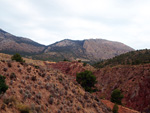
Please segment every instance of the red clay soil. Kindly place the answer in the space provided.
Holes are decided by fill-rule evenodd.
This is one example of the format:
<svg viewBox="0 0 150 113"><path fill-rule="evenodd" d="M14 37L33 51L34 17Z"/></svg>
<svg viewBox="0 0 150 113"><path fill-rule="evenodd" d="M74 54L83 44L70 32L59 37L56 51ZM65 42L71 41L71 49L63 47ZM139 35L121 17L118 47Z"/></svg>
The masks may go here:
<svg viewBox="0 0 150 113"><path fill-rule="evenodd" d="M87 64L86 66L83 66L83 63L77 61L71 62L66 62L68 61L64 62L52 63L46 63L47 66L52 68L61 70L62 72L68 75L74 76L75 78L76 74L77 73L78 73L82 72L86 70L89 70L94 71L95 69L91 66Z"/></svg>
<svg viewBox="0 0 150 113"><path fill-rule="evenodd" d="M95 72L93 73L97 76L98 84L99 89L101 89L99 92L99 96L104 96L104 98L109 99L112 92L115 88L117 88L121 90L124 96L123 103L126 106L130 108L132 108L139 111L146 111L147 113L150 112L149 106L150 104L150 64L145 64L147 65L129 66L121 66L110 68L105 68L98 70Z"/></svg>
<svg viewBox="0 0 150 113"><path fill-rule="evenodd" d="M95 71L95 70L91 68L91 71L93 71L97 78L98 82L97 86L99 90L99 92L97 92L98 96L102 98L106 98L106 99L110 100L110 98L112 91L116 88L120 89L124 95L123 104L127 107L140 111L150 112L150 69L150 64L144 64L146 65L127 66L121 66L111 67L99 69ZM85 69L85 67L78 62L59 62L57 63L49 64L51 68L52 67L60 70L64 73L75 77L77 72L80 72L89 69Z"/></svg>
<svg viewBox="0 0 150 113"><path fill-rule="evenodd" d="M141 113L139 112L128 108L118 105L119 109L118 108L118 113ZM115 103L109 102L111 101L101 99L102 102L107 106L111 108L112 111L114 104Z"/></svg>

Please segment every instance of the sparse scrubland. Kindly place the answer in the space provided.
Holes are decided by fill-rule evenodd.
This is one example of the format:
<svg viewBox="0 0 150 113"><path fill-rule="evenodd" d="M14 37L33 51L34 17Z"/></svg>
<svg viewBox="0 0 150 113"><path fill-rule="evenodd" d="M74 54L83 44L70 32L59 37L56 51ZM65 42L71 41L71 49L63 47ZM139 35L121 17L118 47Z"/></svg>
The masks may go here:
<svg viewBox="0 0 150 113"><path fill-rule="evenodd" d="M84 90L76 81L72 80L72 77L65 74L55 69L44 67L39 66L38 68L33 64L22 63L13 61L6 61L2 60L4 61L0 61L0 71L3 76L6 77L5 81L8 86L9 86L8 90L3 92L0 96L0 112L3 113L55 113L53 112L60 113L85 113L83 112L90 113L92 112L97 113L111 113L111 109L102 103L100 99L99 100L97 96L84 91ZM3 78L2 81L4 80Z"/></svg>

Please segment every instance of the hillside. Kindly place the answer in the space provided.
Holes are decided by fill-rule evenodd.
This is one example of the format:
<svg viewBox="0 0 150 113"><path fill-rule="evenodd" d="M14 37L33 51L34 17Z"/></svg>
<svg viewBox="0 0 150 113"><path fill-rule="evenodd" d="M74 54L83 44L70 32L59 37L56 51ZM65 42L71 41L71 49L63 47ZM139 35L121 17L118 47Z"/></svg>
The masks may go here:
<svg viewBox="0 0 150 113"><path fill-rule="evenodd" d="M0 74L6 77L6 83L9 87L5 94L0 95L0 112L3 113L18 113L23 112L25 110L35 113L33 112L42 113L63 113L67 112L72 113L111 113L111 111L113 107L113 103L109 102L111 101L103 100L99 99L99 95L97 96L84 91L81 87L74 79L74 75L76 71L81 72L79 71L87 70L96 71L94 68L87 64L86 66L82 64L84 63L78 62L61 62L57 63L53 62L46 62L28 59L25 59L27 63L25 63L21 64L10 60L11 56L9 55L4 54L0 54ZM137 113L139 112L120 106L119 107L119 113ZM68 71L68 74L65 74L67 67L70 67ZM62 71L58 71L60 67ZM70 73L72 69L73 73Z"/></svg>
<svg viewBox="0 0 150 113"><path fill-rule="evenodd" d="M93 71L94 75L96 75L98 81L97 86L99 91L95 94L100 98L104 98L110 100L110 98L112 91L116 88L120 89L122 92L124 96L123 103L124 106L140 111L144 111L147 113L149 113L150 112L149 108L150 94L150 81L149 76L150 64L136 65L125 65L112 67L108 67L99 69L95 69L88 65L84 66L83 65L82 63L78 62L57 62L59 63L47 64L49 67L60 70L65 74L69 75L67 76L72 76L74 80L76 77L76 73L81 72L82 72L85 70L89 70Z"/></svg>
<svg viewBox="0 0 150 113"><path fill-rule="evenodd" d="M110 99L110 93L116 88L120 89L122 92L124 96L123 103L126 106L130 108L132 108L139 111L148 111L145 113L149 113L150 111L149 107L150 103L149 104L150 98L150 75L149 77L150 69L150 64L143 64L145 65L127 66L119 66L99 69L93 73L96 75L98 82L98 84L97 85L99 90L98 95L103 98Z"/></svg>
<svg viewBox="0 0 150 113"><path fill-rule="evenodd" d="M20 53L20 54L29 58L31 58L41 60L57 61L61 61L65 59L72 60L70 61L76 60L80 60L88 62L94 62L98 61L102 59L106 59L131 51L135 51L132 48L122 43L118 42L111 41L100 39L94 39L80 40L82 41L76 40L70 40L68 39L62 40L48 46L42 45L27 38L19 37L13 35L1 29L0 30L0 52L3 53L11 54Z"/></svg>
<svg viewBox="0 0 150 113"><path fill-rule="evenodd" d="M83 61L89 62L93 62L98 61L102 59L106 59L111 58L118 55L131 51L135 50L119 42L115 42L101 39L93 39L77 41L66 39L61 41L60 41L48 46L49 47L45 50L43 55L37 55L33 57L37 59L43 57L44 60L44 58L47 60L62 61L63 59L74 60L79 60L79 59Z"/></svg>
<svg viewBox="0 0 150 113"><path fill-rule="evenodd" d="M122 54L111 59L106 60L102 61L99 62L94 64L94 67L99 68L107 67L111 66L112 68L112 66L123 65L134 65L145 64L150 63L150 50L144 49L145 50L140 50L128 52L129 53Z"/></svg>
<svg viewBox="0 0 150 113"><path fill-rule="evenodd" d="M4 95L0 95L0 112L3 113L19 113L22 111L27 110L31 112L42 113L61 113L59 112L67 113L65 112L74 113L92 113L90 112L99 113L111 113L111 109L106 106L95 96L91 94L86 92L82 89L80 85L73 81L67 76L61 73L60 71L49 68L48 70L43 67L37 68L32 65L26 64L22 64L15 62L10 62L0 61L0 74L6 77L6 83L9 87L9 88Z"/></svg>
<svg viewBox="0 0 150 113"><path fill-rule="evenodd" d="M23 55L30 55L35 54L42 53L45 48L45 46L31 40L27 38L19 37L13 35L4 31L1 28L0 30L0 52L10 54L19 53Z"/></svg>

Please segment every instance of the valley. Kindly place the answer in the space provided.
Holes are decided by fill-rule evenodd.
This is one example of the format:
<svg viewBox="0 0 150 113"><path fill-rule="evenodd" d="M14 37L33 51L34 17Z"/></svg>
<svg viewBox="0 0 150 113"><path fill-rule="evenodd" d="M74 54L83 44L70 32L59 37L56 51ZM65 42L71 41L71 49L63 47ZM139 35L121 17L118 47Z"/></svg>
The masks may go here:
<svg viewBox="0 0 150 113"><path fill-rule="evenodd" d="M149 105L150 97L150 78L149 80L150 72L150 56L150 50L147 49L143 50L135 50L119 42L115 42L99 39L92 39L80 41L74 41L69 39L60 41L48 46L41 45L31 40L24 38L14 36L6 32L1 30L0 33L1 52L0 55L0 75L6 77L6 83L8 86L8 90L4 94L0 94L0 112L5 113L19 113L26 110L27 113L87 113L111 113L113 109L114 103L111 102L111 95L114 89L118 89L123 93L124 97L122 101L122 105L118 105L119 109L118 108L119 113L137 113L142 112L149 113L150 111ZM87 70L91 71L96 77L97 82L96 85L97 90L93 93L86 92L82 86L76 81L76 77L77 73L83 72ZM12 55L4 54L5 53L13 54L17 52L24 56L23 59L26 62L16 62L11 59ZM92 65L88 63L97 62Z"/></svg>

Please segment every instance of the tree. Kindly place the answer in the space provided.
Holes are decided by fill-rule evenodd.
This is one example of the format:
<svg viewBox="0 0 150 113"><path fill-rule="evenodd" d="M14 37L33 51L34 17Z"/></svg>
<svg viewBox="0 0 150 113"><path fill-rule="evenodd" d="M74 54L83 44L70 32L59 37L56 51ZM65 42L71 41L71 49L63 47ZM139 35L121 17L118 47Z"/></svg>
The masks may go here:
<svg viewBox="0 0 150 113"><path fill-rule="evenodd" d="M95 84L97 83L96 78L91 71L86 70L86 71L79 73L77 73L76 80L80 85L81 83L81 86L86 90L84 91L93 92L96 90Z"/></svg>
<svg viewBox="0 0 150 113"><path fill-rule="evenodd" d="M112 109L113 113L118 113L118 106L119 105L115 104L114 103L113 110Z"/></svg>
<svg viewBox="0 0 150 113"><path fill-rule="evenodd" d="M19 62L25 62L22 58L20 54L17 53L15 54L11 57L11 59L16 61Z"/></svg>
<svg viewBox="0 0 150 113"><path fill-rule="evenodd" d="M5 82L5 77L1 75L0 76L0 94L5 93L8 88L8 87Z"/></svg>
<svg viewBox="0 0 150 113"><path fill-rule="evenodd" d="M111 97L111 102L118 104L122 105L121 104L123 103L121 102L124 96L122 95L120 90L118 89L116 89L112 92Z"/></svg>

